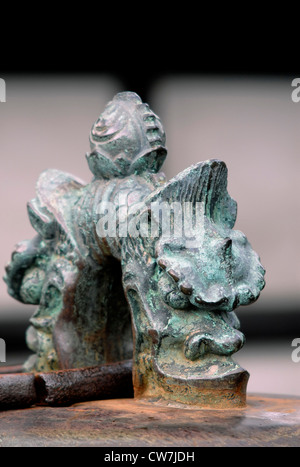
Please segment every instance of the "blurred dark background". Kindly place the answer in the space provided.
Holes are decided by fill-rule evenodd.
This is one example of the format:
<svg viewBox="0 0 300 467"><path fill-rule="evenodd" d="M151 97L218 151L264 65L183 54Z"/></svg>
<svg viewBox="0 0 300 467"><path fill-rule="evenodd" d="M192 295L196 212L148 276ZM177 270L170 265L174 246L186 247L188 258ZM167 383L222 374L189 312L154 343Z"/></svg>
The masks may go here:
<svg viewBox="0 0 300 467"><path fill-rule="evenodd" d="M27 62L25 67L18 62L3 59L0 70L0 77L6 80L6 103L0 103L0 133L1 193L0 201L1 227L0 258L2 273L15 243L35 234L27 219L26 202L35 196L34 188L38 175L47 168L54 168L70 172L86 181L92 179L84 155L89 150L88 137L91 126L115 93L126 90L137 92L161 118L167 134L168 157L163 170L169 178L193 163L214 157L224 160L229 169L228 191L238 203L238 216L236 228L244 232L266 268L266 287L256 304L236 310L248 342L235 358L251 373L249 391L294 394L300 395L300 365L291 360L293 338L300 338L300 260L299 250L300 228L300 104L292 101L292 80L300 75L300 71L285 61L275 60L275 51L268 53L268 60L258 61L246 53L235 59L199 50L199 56L190 57L174 45L177 58L171 62L166 59L168 51L161 57L139 54L135 49L106 60L99 50L100 60L88 51L83 62L76 60L74 49L70 52L67 59L58 65L44 57ZM0 335L7 343L7 363L21 363L26 356L25 331L34 308L17 303L7 295L5 284L0 282Z"/></svg>

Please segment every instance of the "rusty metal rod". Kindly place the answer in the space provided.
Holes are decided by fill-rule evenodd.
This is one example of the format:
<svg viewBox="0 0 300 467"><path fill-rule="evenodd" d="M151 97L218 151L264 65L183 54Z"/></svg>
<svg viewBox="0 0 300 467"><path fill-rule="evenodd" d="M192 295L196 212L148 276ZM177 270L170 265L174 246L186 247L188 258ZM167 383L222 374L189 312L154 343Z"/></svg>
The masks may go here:
<svg viewBox="0 0 300 467"><path fill-rule="evenodd" d="M28 373L9 373L0 375L0 410L14 409L21 408L29 407L37 401L37 397L35 385L35 375Z"/></svg>
<svg viewBox="0 0 300 467"><path fill-rule="evenodd" d="M12 409L26 407L33 405L49 405L53 406L68 405L78 402L101 399L120 398L124 398L133 397L132 370L132 360L86 368L61 370L42 373L16 373L0 374L0 410Z"/></svg>
<svg viewBox="0 0 300 467"><path fill-rule="evenodd" d="M132 372L132 360L123 362L79 369L62 370L44 373L37 373L35 379L37 392L39 399L38 404L57 405L69 405L73 403L88 400L117 398L120 397L133 397Z"/></svg>

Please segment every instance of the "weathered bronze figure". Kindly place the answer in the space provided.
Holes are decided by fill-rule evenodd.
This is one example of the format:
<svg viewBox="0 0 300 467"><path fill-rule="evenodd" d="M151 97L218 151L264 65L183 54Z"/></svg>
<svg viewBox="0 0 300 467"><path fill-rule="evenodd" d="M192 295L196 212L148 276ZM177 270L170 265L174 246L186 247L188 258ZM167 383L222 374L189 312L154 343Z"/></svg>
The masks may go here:
<svg viewBox="0 0 300 467"><path fill-rule="evenodd" d="M24 372L44 372L108 364L133 358L133 385L136 398L209 407L235 407L244 405L248 374L230 357L244 345L244 336L239 330L239 322L233 310L239 306L255 302L264 286L264 269L243 233L233 230L236 218L236 203L227 193L227 167L221 160L210 160L193 165L168 182L160 170L167 154L164 131L160 120L134 92L124 92L116 95L93 126L90 135L91 152L86 157L94 178L86 184L70 175L56 170L48 170L41 175L37 184L37 197L28 204L29 218L38 236L18 245L5 272L9 293L19 301L38 305L27 333L27 343L34 354L24 365Z"/></svg>

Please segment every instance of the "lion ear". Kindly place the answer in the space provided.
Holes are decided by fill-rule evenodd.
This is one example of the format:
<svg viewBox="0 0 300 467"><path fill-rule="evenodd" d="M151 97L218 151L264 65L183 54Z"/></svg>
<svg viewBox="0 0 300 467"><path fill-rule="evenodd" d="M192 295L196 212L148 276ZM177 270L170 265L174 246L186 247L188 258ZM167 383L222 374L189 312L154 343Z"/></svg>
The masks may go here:
<svg viewBox="0 0 300 467"><path fill-rule="evenodd" d="M194 206L198 203L202 204L201 209L204 215L215 223L220 224L225 227L232 228L235 224L237 212L237 204L230 196L227 191L227 168L225 162L215 159L211 159L191 166L179 174L164 185L153 192L144 200L145 205L150 208L152 202L169 202L167 203L177 202L184 203L189 202Z"/></svg>

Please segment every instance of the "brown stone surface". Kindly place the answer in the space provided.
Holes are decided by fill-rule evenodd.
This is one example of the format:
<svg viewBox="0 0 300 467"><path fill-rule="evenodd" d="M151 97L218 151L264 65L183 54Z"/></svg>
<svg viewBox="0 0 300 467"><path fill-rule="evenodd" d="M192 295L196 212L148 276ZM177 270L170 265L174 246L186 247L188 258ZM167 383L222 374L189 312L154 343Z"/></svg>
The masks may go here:
<svg viewBox="0 0 300 467"><path fill-rule="evenodd" d="M300 398L290 398L261 395L249 395L246 408L216 410L175 407L131 399L117 399L78 403L70 407L37 407L0 413L0 446L93 446L116 447L137 447L141 446L151 448L162 447L233 446L300 446Z"/></svg>

